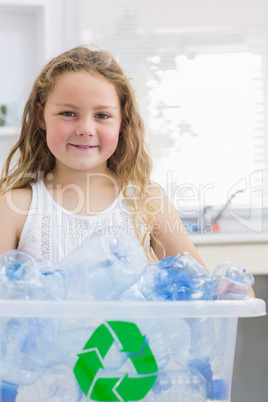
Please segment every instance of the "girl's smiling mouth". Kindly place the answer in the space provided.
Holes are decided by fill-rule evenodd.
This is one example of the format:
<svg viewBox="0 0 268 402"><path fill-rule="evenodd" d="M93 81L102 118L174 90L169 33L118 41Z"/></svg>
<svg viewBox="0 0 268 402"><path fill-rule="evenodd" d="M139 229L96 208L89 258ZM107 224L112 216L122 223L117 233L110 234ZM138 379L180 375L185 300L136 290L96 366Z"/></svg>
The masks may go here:
<svg viewBox="0 0 268 402"><path fill-rule="evenodd" d="M98 148L100 146L96 145L90 145L74 144L70 143L69 145L77 149L85 150Z"/></svg>

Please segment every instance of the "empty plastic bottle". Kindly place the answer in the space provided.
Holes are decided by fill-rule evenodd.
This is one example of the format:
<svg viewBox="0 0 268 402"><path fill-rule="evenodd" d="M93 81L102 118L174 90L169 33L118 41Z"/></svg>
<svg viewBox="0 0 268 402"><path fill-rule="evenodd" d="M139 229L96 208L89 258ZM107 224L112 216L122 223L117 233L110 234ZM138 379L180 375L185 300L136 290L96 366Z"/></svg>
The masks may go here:
<svg viewBox="0 0 268 402"><path fill-rule="evenodd" d="M60 331L55 339L55 348L53 348L53 353L50 357L48 362L50 366L55 366L61 364L65 364L73 368L77 360L77 353L82 350L85 344L96 328L89 326L91 325L86 326L86 322L83 326L77 319L77 327L68 328L68 325L66 325L66 320L62 320L61 325Z"/></svg>
<svg viewBox="0 0 268 402"><path fill-rule="evenodd" d="M163 323L163 327L164 339L165 343L169 349L173 358L176 362L178 364L183 367L187 367L187 362L189 359L191 351L191 329L188 323L183 319L175 319L171 320L166 320Z"/></svg>
<svg viewBox="0 0 268 402"><path fill-rule="evenodd" d="M65 286L64 279L60 271L45 267L42 263L37 261L29 254L23 251L17 250L12 250L5 253L0 256L0 297L5 299L40 300L60 300L64 299L66 291Z"/></svg>
<svg viewBox="0 0 268 402"><path fill-rule="evenodd" d="M172 384L170 379L166 370L160 370L157 375L157 378L152 388L152 391L157 394L159 394L171 388Z"/></svg>
<svg viewBox="0 0 268 402"><path fill-rule="evenodd" d="M213 300L216 298L214 286L214 282L215 280L207 269L202 266L187 253L182 253L159 261L148 266L140 282L141 291L147 300Z"/></svg>
<svg viewBox="0 0 268 402"><path fill-rule="evenodd" d="M119 298L120 301L146 301L145 297L144 296L141 292L139 283L135 283L135 284L125 291Z"/></svg>
<svg viewBox="0 0 268 402"><path fill-rule="evenodd" d="M54 319L27 317L23 318L12 318L6 321L2 328L1 337L1 354L0 377L2 380L9 381L16 384L29 384L36 380L44 370L52 364L54 360L55 352L57 349L57 343L60 320Z"/></svg>
<svg viewBox="0 0 268 402"><path fill-rule="evenodd" d="M227 381L221 379L206 381L204 377L197 371L183 370L179 371L171 370L167 370L164 375L163 372L156 380L154 387L147 395L144 400L144 402L161 402L165 401L172 402L204 402L208 400L213 401L222 401L227 399L229 393Z"/></svg>
<svg viewBox="0 0 268 402"><path fill-rule="evenodd" d="M216 267L213 273L213 277L215 278L215 288L218 295L221 300L242 300L246 295L254 283L254 278L251 273L247 272L245 268L235 263L231 262L227 262L224 264L222 264Z"/></svg>
<svg viewBox="0 0 268 402"><path fill-rule="evenodd" d="M30 291L32 291L33 287L40 285L37 278L38 277L38 273L36 265L36 260L29 254L25 252L16 250L12 250L5 253L0 256L0 297L7 299L25 299L30 298Z"/></svg>
<svg viewBox="0 0 268 402"><path fill-rule="evenodd" d="M197 370L208 380L212 379L213 374L220 374L222 367L225 350L222 341L222 334L215 330L214 323L215 319L198 319L192 318L194 319L184 319L162 320L160 324L162 338L162 342L165 348L158 348L159 359L161 360L160 353L166 354L165 350L168 349L173 360L177 363L179 367L178 369L186 369L188 368Z"/></svg>
<svg viewBox="0 0 268 402"><path fill-rule="evenodd" d="M67 287L67 294L66 298L70 300L118 300L120 296L136 282L138 281L145 269L147 262L146 255L144 249L136 238L124 232L116 238L111 234L94 234L89 238L77 249L69 255L57 265L57 269L61 270L66 279Z"/></svg>
<svg viewBox="0 0 268 402"><path fill-rule="evenodd" d="M170 360L171 356L165 337L165 320L155 320L149 319L151 320L141 320L138 325L142 333L146 336L145 340L148 344L154 356L159 370L165 368Z"/></svg>
<svg viewBox="0 0 268 402"><path fill-rule="evenodd" d="M82 393L70 367L62 366L59 368L52 368L44 372L33 384L24 386L19 386L17 390L17 395L15 401L16 402L75 402L81 400Z"/></svg>
<svg viewBox="0 0 268 402"><path fill-rule="evenodd" d="M188 367L197 369L207 379L211 379L213 374L220 374L224 359L225 350L223 337L225 332L223 327L223 334L219 333L215 325L216 318L202 318L198 319L192 318L194 319L186 319L191 329L191 346L188 357L187 362Z"/></svg>

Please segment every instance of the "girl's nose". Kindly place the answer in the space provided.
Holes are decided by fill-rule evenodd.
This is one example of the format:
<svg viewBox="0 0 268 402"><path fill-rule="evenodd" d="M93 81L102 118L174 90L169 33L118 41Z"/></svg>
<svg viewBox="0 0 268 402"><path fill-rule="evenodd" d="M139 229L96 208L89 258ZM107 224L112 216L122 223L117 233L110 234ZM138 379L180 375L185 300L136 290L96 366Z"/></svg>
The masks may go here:
<svg viewBox="0 0 268 402"><path fill-rule="evenodd" d="M93 120L89 118L85 118L83 119L79 119L75 130L75 134L79 136L93 136L96 134L94 120Z"/></svg>

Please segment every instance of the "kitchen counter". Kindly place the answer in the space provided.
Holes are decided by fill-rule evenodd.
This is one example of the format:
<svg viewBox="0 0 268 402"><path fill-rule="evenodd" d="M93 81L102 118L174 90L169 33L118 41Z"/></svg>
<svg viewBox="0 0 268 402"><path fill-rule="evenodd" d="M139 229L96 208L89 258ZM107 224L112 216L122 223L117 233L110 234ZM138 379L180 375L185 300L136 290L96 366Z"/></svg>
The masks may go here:
<svg viewBox="0 0 268 402"><path fill-rule="evenodd" d="M243 232L239 233L223 233L201 234L191 234L190 237L200 256L210 271L214 270L216 266L227 261L235 262L243 266L254 275L268 274L268 233L266 232L259 233L251 232Z"/></svg>
<svg viewBox="0 0 268 402"><path fill-rule="evenodd" d="M196 245L219 244L231 244L236 243L234 244L255 243L268 243L268 232L257 233L255 232L232 232L228 233L222 233L200 234L193 234L189 235L192 241Z"/></svg>

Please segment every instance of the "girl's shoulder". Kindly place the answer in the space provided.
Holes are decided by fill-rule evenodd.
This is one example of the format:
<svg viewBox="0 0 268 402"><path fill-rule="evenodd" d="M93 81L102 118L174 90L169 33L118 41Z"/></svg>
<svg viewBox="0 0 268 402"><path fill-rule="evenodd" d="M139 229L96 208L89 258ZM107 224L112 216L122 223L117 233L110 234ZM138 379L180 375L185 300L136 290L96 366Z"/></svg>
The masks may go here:
<svg viewBox="0 0 268 402"><path fill-rule="evenodd" d="M0 242L1 240L0 249L0 255L2 251L3 253L3 249L11 249L16 248L19 238L27 217L30 208L32 196L32 191L30 187L28 188L16 189L8 191L0 196Z"/></svg>
<svg viewBox="0 0 268 402"><path fill-rule="evenodd" d="M159 184L152 182L151 182L147 185L146 189L147 193L152 196L159 195L165 195L165 191L164 190Z"/></svg>
<svg viewBox="0 0 268 402"><path fill-rule="evenodd" d="M151 225L153 225L158 222L159 218L163 215L168 208L169 201L163 188L159 185L155 183L150 183L146 186L142 206L142 211L145 218Z"/></svg>
<svg viewBox="0 0 268 402"><path fill-rule="evenodd" d="M0 196L0 206L1 210L3 208L7 213L12 215L13 213L17 214L20 210L24 211L29 210L31 202L32 196L32 190L30 186L26 188L17 189L13 189L5 193Z"/></svg>
<svg viewBox="0 0 268 402"><path fill-rule="evenodd" d="M152 207L154 211L156 210L160 213L165 211L168 203L169 205L169 200L164 190L161 186L156 183L151 183L147 186L146 190L147 196L147 201Z"/></svg>

